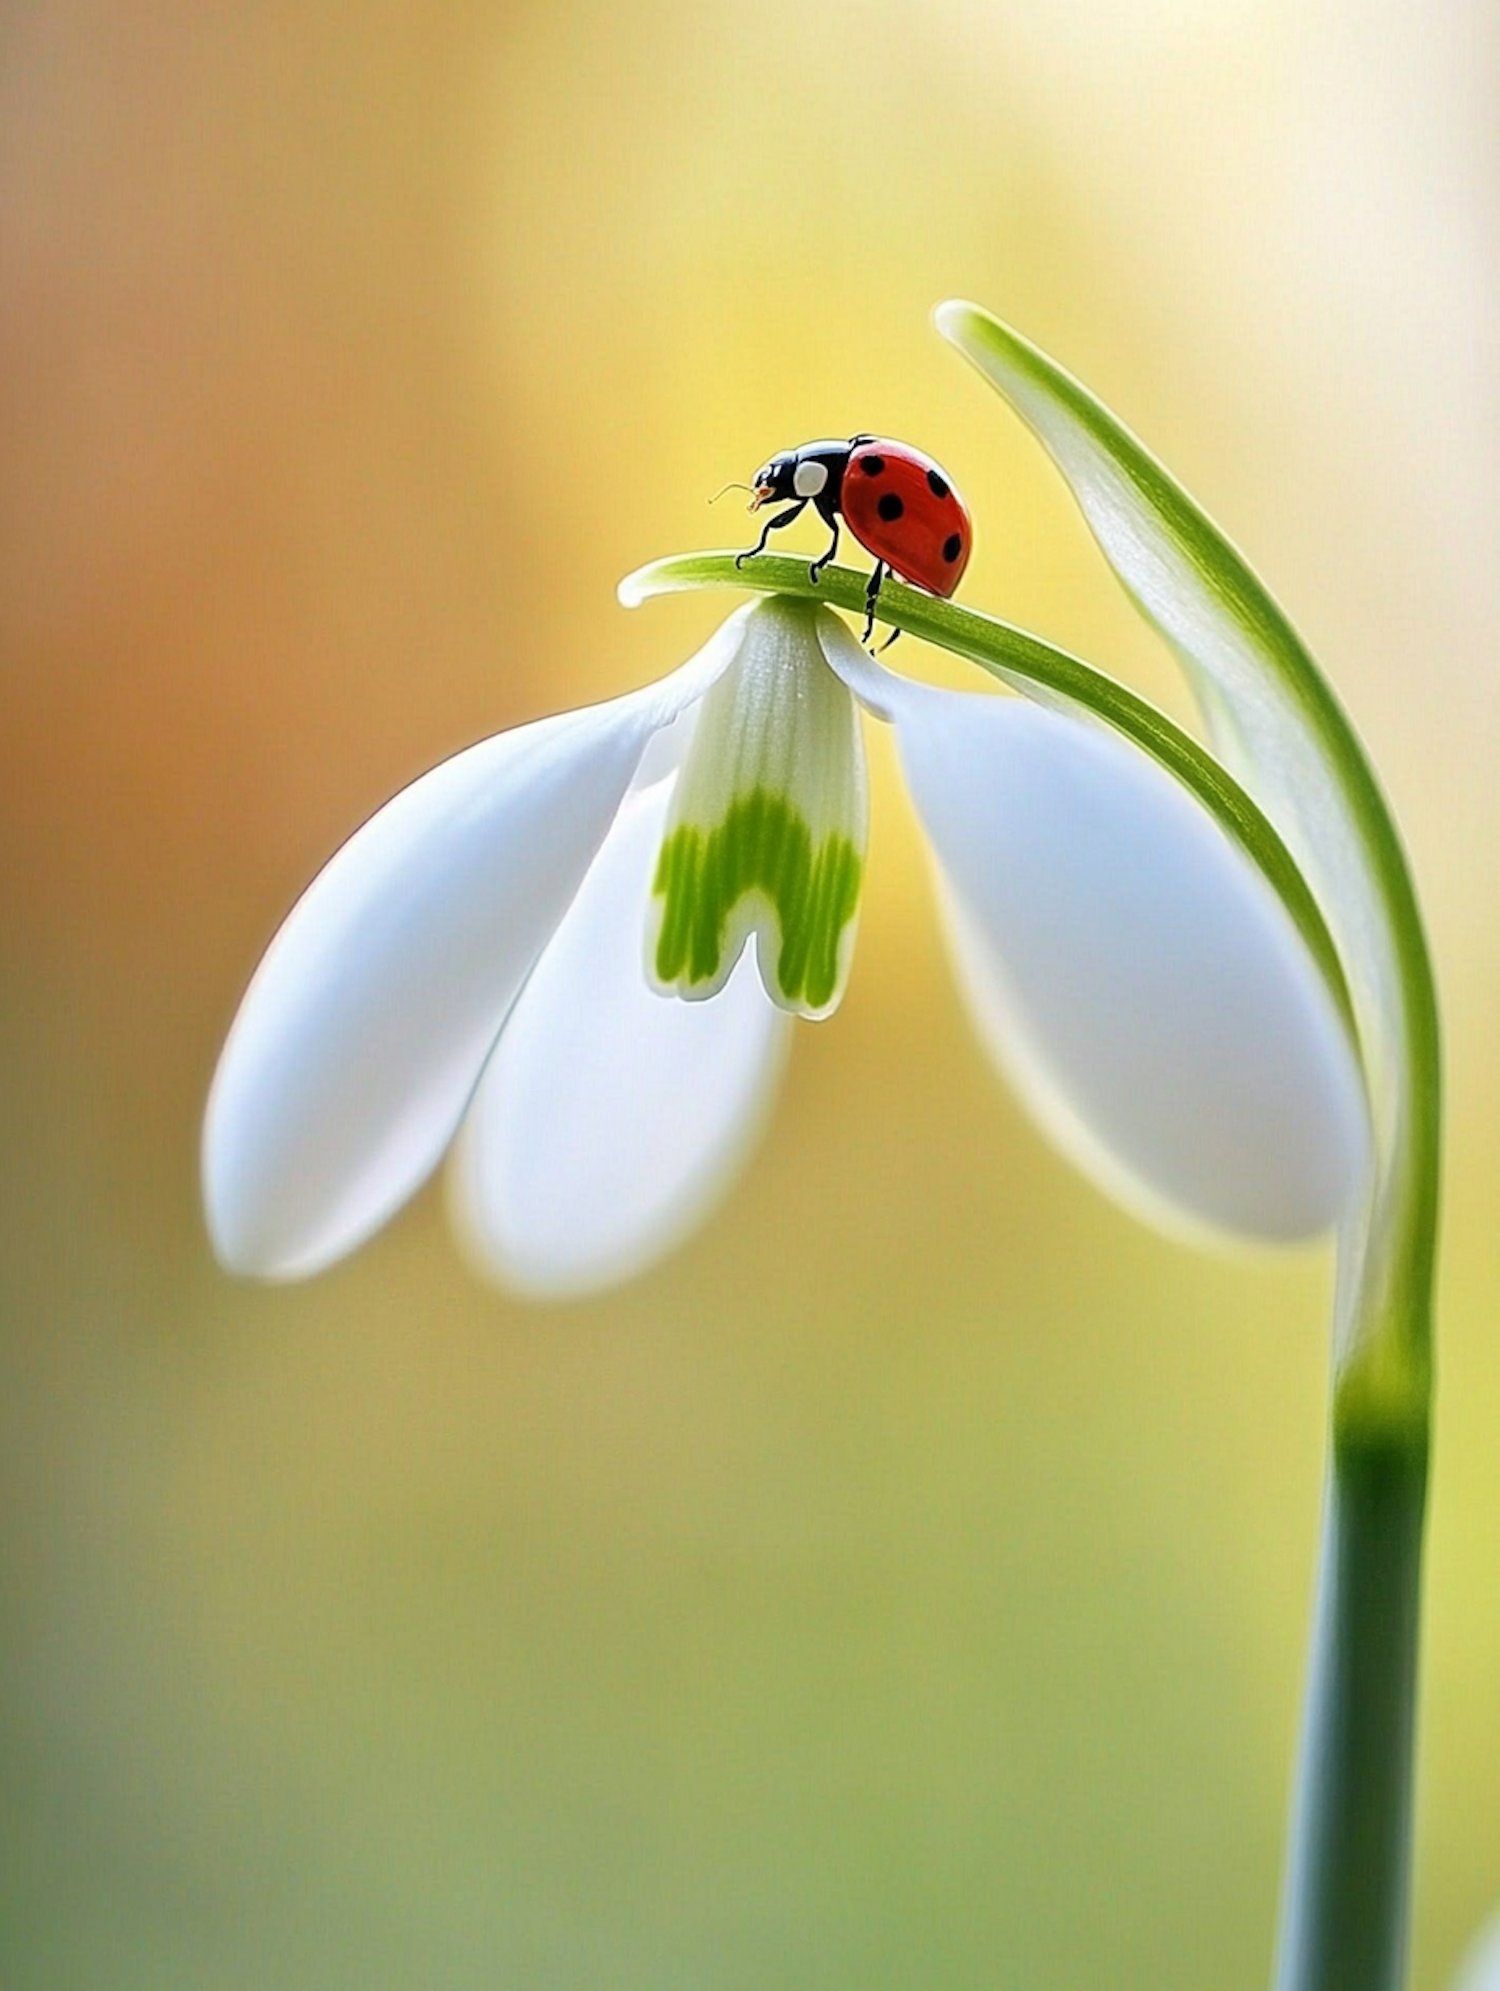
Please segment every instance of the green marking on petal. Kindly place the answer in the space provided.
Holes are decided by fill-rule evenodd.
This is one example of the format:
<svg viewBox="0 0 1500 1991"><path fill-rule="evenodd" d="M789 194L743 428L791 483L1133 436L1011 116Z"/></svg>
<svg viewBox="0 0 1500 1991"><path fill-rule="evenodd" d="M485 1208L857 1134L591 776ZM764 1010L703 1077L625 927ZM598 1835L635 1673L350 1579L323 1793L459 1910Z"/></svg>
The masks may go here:
<svg viewBox="0 0 1500 1991"><path fill-rule="evenodd" d="M867 801L863 747L853 700L826 664L816 632L817 607L769 600L747 622L740 654L707 697L679 780L653 883L654 930L648 938L647 970L658 989L697 1000L721 990L753 932L763 986L777 1006L809 1016L827 1016L841 997L850 961L864 865Z"/></svg>
<svg viewBox="0 0 1500 1991"><path fill-rule="evenodd" d="M688 823L680 825L664 840L653 890L664 903L655 956L656 979L661 985L722 986L732 914L748 895L760 893L774 914L781 939L774 966L777 996L784 1007L824 1012L833 1000L839 984L841 940L857 910L864 862L850 838L830 832L814 850L810 826L785 798L759 788L734 800L724 820L706 835Z"/></svg>

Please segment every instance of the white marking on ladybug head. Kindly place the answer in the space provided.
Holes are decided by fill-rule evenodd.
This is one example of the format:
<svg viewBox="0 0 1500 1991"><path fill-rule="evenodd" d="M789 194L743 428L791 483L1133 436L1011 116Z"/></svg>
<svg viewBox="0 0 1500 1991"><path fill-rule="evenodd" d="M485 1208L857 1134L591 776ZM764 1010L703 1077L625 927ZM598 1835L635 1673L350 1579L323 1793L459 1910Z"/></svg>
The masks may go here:
<svg viewBox="0 0 1500 1991"><path fill-rule="evenodd" d="M793 489L798 498L807 499L817 496L824 488L828 479L827 466L817 461L805 461L798 464L793 477Z"/></svg>

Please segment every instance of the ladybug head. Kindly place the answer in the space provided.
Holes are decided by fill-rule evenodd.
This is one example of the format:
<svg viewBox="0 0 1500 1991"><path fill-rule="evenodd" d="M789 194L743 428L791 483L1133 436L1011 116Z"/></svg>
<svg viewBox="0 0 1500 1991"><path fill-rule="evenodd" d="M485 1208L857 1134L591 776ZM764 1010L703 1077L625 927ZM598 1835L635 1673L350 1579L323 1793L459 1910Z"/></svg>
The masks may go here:
<svg viewBox="0 0 1500 1991"><path fill-rule="evenodd" d="M749 509L754 511L764 504L793 496L793 481L796 465L795 452L784 452L771 459L756 472L753 481L753 496Z"/></svg>

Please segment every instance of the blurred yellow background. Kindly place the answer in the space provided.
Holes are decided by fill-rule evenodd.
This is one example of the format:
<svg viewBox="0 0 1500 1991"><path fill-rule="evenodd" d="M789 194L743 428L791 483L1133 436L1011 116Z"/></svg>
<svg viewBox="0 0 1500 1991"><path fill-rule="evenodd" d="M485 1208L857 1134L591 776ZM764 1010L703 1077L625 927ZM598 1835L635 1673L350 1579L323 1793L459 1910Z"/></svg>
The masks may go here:
<svg viewBox="0 0 1500 1991"><path fill-rule="evenodd" d="M1415 1986L1435 1991L1500 1889L1500 1061L1496 1040L1500 525L1500 16L1480 0L935 0L337 5L331 0L16 0L0 24L1 1308L0 1980L12 1991L541 1986L806 1991L1093 1985L1255 1991L1267 1972L1318 1515L1328 1261L1195 1257L1136 1228L1054 1158L980 1062L938 954L920 847L880 741L869 892L850 998L832 1024L801 1027L784 1098L750 1175L705 1233L652 1277L586 1307L526 1309L475 1285L451 1247L433 1190L348 1265L300 1289L235 1286L213 1268L198 1217L195 1146L211 1064L256 955L324 856L403 779L486 731L657 676L724 611L703 597L622 612L614 581L652 555L745 538L740 511L704 499L782 445L868 427L916 441L951 467L978 521L965 599L1034 626L1185 709L1037 449L928 328L937 299L967 294L1014 321L1106 395L1249 550L1317 649L1369 739L1413 848L1448 1007L1451 1132L1423 1702Z"/></svg>

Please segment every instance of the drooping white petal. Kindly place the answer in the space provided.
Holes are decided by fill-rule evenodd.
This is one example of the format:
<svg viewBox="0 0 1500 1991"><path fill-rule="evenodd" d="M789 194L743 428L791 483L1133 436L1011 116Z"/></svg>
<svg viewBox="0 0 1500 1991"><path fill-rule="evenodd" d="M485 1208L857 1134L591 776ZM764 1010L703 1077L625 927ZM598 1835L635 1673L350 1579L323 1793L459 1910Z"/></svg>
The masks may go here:
<svg viewBox="0 0 1500 1991"><path fill-rule="evenodd" d="M736 652L744 619L741 611L690 663L657 684L606 704L548 718L486 740L435 768L391 800L342 847L293 909L255 973L221 1057L207 1109L203 1151L205 1204L214 1248L227 1268L274 1279L318 1271L368 1236L422 1183L449 1142L506 1015L607 832L653 733L708 689Z"/></svg>
<svg viewBox="0 0 1500 1991"><path fill-rule="evenodd" d="M1452 1986L1452 1991L1500 1991L1500 1913L1495 1913L1478 1933L1462 1961Z"/></svg>
<svg viewBox="0 0 1500 1991"><path fill-rule="evenodd" d="M960 980L982 1037L1062 1148L1120 1198L1167 1227L1283 1241L1317 1234L1341 1215L1366 1158L1364 1100L1348 1034L1300 937L1275 895L1209 817L1151 761L1110 734L1016 699L944 692L898 679L837 646L844 676L872 708L895 720L910 788L941 865Z"/></svg>
<svg viewBox="0 0 1500 1991"><path fill-rule="evenodd" d="M672 722L655 733L648 742L642 755L632 782L632 789L638 791L652 787L675 775L692 742L701 710L701 701L695 701Z"/></svg>
<svg viewBox="0 0 1500 1991"><path fill-rule="evenodd" d="M667 1253L700 1223L734 1177L761 1130L783 1063L791 1020L766 1000L753 960L746 956L716 999L692 1003L656 994L646 984L641 947L653 872L672 793L669 782L629 797L571 907L534 971L490 1060L449 1164L450 1201L460 1232L480 1264L513 1290L535 1297L576 1297L634 1275Z"/></svg>

